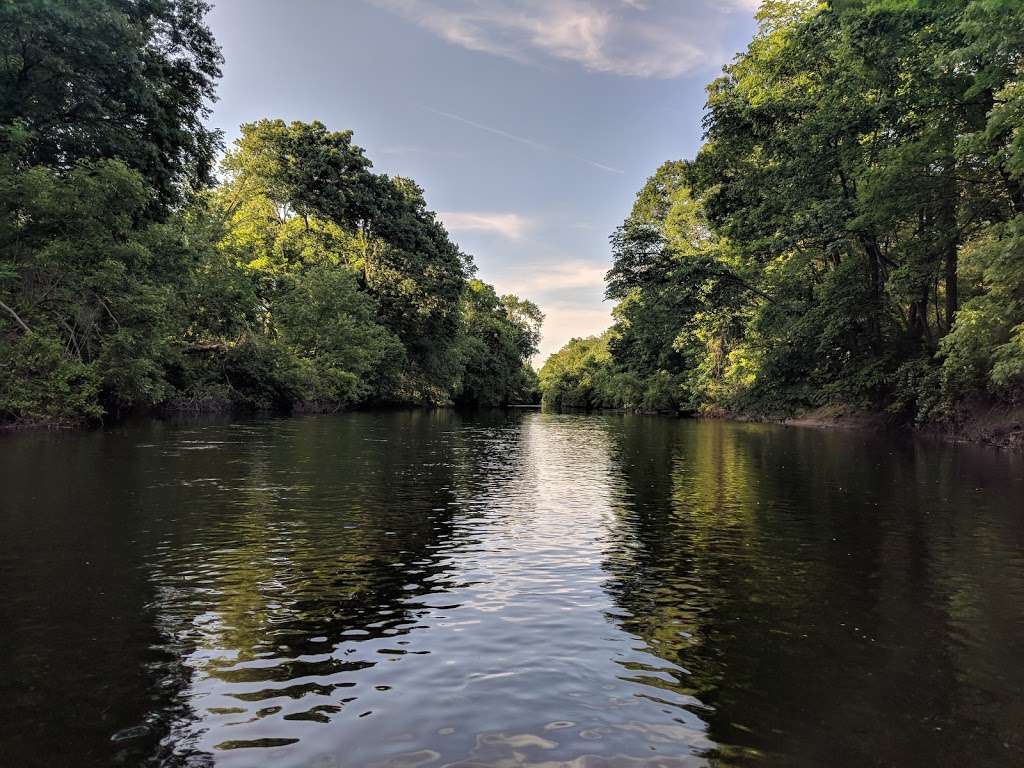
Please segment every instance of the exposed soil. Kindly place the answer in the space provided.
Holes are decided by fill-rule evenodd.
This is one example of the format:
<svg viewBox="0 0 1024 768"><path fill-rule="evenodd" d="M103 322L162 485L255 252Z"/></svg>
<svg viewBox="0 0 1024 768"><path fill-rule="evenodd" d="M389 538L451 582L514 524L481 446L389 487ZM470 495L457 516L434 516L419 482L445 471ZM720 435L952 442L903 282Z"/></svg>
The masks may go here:
<svg viewBox="0 0 1024 768"><path fill-rule="evenodd" d="M808 411L796 417L786 419L781 422L785 425L835 429L874 431L878 432L901 429L902 425L889 415L884 413L855 410L845 406L833 405Z"/></svg>
<svg viewBox="0 0 1024 768"><path fill-rule="evenodd" d="M812 410L793 418L782 420L785 425L819 428L856 430L878 432L898 430L903 431L912 429L919 434L956 442L969 442L1016 450L1024 450L1024 406L976 402L962 405L952 417L945 421L914 429L885 413L861 411L842 406L830 406Z"/></svg>

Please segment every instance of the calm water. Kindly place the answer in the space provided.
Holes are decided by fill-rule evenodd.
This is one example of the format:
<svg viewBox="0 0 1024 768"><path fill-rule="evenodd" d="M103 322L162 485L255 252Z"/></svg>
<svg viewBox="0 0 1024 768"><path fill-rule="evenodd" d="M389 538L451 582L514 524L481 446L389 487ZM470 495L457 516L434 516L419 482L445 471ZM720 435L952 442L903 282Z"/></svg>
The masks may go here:
<svg viewBox="0 0 1024 768"><path fill-rule="evenodd" d="M1024 766L1024 462L998 452L802 429L633 417L520 414L465 417L443 412L345 415L236 423L153 423L79 434L21 434L0 436L0 764L6 767L127 765L325 768L471 766L570 768L665 766Z"/></svg>

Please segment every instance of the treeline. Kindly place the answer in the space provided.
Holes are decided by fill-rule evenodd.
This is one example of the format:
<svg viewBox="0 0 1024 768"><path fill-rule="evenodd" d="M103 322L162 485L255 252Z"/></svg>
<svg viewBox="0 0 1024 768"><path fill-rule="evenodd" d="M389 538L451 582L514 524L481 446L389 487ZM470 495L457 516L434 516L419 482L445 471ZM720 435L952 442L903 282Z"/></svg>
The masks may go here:
<svg viewBox="0 0 1024 768"><path fill-rule="evenodd" d="M547 362L540 375L545 400L554 405L733 412L773 417L828 404L887 410L896 417L921 422L948 418L972 400L1019 402L1024 387L1024 5L1018 0L765 0L759 15L760 29L749 46L708 88L705 143L693 161L667 162L643 187L629 216L612 238L614 262L607 278L607 297L616 301L614 326L600 338L575 340Z"/></svg>
<svg viewBox="0 0 1024 768"><path fill-rule="evenodd" d="M426 206L421 188L408 179L377 174L350 132L331 132L321 124L265 120L242 127L241 136L219 164L221 138L204 126L223 59L204 20L207 5L198 0L23 0L0 4L0 422L79 423L144 407L194 410L332 408L367 402L499 404L525 396L536 386L528 360L536 351L542 317L533 303L497 293L474 276L475 268Z"/></svg>

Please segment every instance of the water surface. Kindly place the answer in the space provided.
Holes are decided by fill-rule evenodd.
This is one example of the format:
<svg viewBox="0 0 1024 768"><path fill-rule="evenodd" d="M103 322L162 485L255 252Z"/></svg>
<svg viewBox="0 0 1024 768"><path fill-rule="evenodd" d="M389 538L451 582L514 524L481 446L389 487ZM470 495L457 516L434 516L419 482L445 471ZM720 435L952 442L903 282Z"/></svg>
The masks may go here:
<svg viewBox="0 0 1024 768"><path fill-rule="evenodd" d="M568 768L676 766L999 766L1024 765L1024 464L1016 457L980 449L794 428L620 416L415 412L218 423L148 422L81 434L17 434L0 437L0 764L14 766L192 766L321 768L478 766Z"/></svg>

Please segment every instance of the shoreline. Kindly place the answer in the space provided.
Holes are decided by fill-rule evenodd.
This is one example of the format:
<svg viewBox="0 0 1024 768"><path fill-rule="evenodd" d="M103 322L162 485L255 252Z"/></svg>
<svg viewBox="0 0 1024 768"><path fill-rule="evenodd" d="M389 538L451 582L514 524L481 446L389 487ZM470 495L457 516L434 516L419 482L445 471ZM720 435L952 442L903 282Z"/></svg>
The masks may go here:
<svg viewBox="0 0 1024 768"><path fill-rule="evenodd" d="M1024 451L1024 407L1005 404L975 404L966 404L947 421L930 423L919 426L893 419L890 415L832 406L813 409L796 416L773 422L787 426L857 432L890 433L940 440L951 443L981 445L1009 451Z"/></svg>
<svg viewBox="0 0 1024 768"><path fill-rule="evenodd" d="M939 440L951 443L981 445L1003 450L1024 452L1024 406L975 403L963 406L949 421L915 426L884 413L863 411L842 406L826 406L808 410L791 417L775 417L732 413L720 410L701 413L682 413L667 411L638 411L619 408L575 409L558 409L552 412L566 414L609 414L662 417L700 421L729 421L739 423L756 423L811 429L897 435ZM124 415L118 418L93 424L79 424L41 421L37 422L0 424L0 435L24 432L75 432L114 427L129 421L144 419L167 421L182 419L215 419L290 418L300 416L411 410L449 411L498 410L513 412L541 412L542 406L534 404L515 404L468 409L450 405L401 404L378 404L334 409L298 408L291 412L211 410L177 410L157 409Z"/></svg>
<svg viewBox="0 0 1024 768"><path fill-rule="evenodd" d="M720 409L698 412L681 413L666 411L646 411L617 408L581 409L560 409L560 413L596 413L647 416L660 416L684 419L763 424L811 429L896 435L954 443L985 446L1003 450L1024 452L1024 405L1018 406L996 403L972 403L962 405L949 421L930 423L918 426L883 412L873 412L835 405L809 409L797 415L785 417L773 417L768 415L735 413Z"/></svg>

